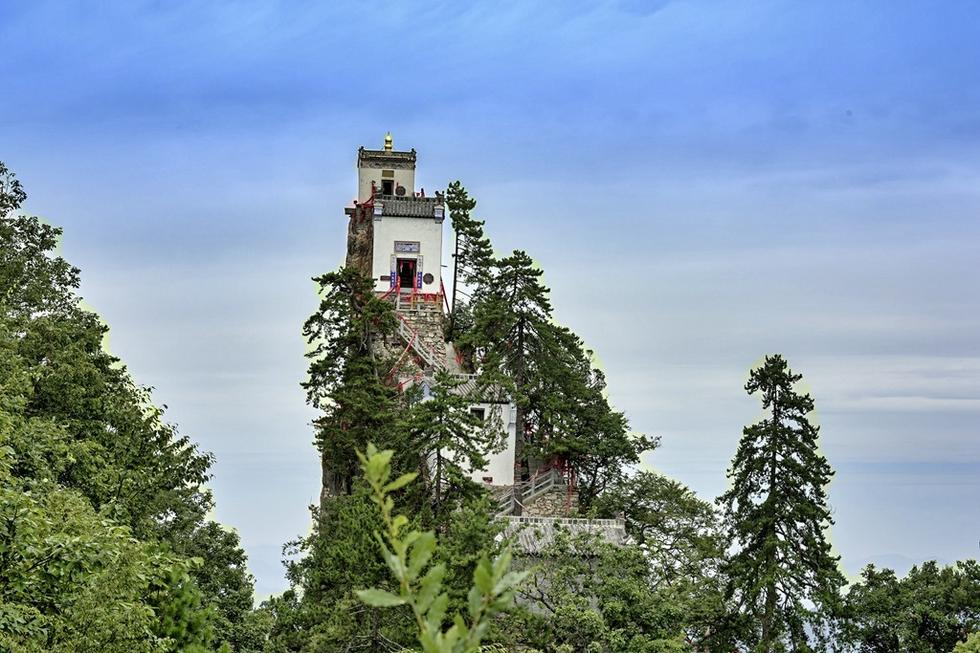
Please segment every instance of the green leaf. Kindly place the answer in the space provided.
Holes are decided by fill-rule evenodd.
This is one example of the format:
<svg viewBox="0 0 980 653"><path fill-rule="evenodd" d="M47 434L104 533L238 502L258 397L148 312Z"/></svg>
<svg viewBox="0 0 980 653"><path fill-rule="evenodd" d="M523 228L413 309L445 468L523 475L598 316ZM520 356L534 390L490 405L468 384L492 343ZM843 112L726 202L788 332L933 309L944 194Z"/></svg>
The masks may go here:
<svg viewBox="0 0 980 653"><path fill-rule="evenodd" d="M356 593L359 599L366 604L373 607L391 607L405 604L406 600L390 592L384 590L373 588L374 589L358 590Z"/></svg>
<svg viewBox="0 0 980 653"><path fill-rule="evenodd" d="M426 619L430 627L434 629L440 629L447 609L449 599L448 594L444 592L437 597L433 602L426 615Z"/></svg>
<svg viewBox="0 0 980 653"><path fill-rule="evenodd" d="M441 583L445 573L446 569L444 565L440 563L432 567L422 579L416 600L416 605L420 611L425 612L427 611L437 595L441 590Z"/></svg>
<svg viewBox="0 0 980 653"><path fill-rule="evenodd" d="M473 586L469 591L468 596L468 607L471 618L475 619L480 612L482 603L483 595L477 587Z"/></svg>
<svg viewBox="0 0 980 653"><path fill-rule="evenodd" d="M474 571L473 580L476 587L484 594L488 594L492 591L494 584L491 568L486 558L482 558Z"/></svg>
<svg viewBox="0 0 980 653"><path fill-rule="evenodd" d="M383 491L387 493L395 491L407 485L415 479L418 474L414 472L404 474L395 480L384 486Z"/></svg>
<svg viewBox="0 0 980 653"><path fill-rule="evenodd" d="M436 549L436 539L433 532L429 531L420 535L412 548L409 558L408 567L409 575L413 577L417 576L434 554Z"/></svg>

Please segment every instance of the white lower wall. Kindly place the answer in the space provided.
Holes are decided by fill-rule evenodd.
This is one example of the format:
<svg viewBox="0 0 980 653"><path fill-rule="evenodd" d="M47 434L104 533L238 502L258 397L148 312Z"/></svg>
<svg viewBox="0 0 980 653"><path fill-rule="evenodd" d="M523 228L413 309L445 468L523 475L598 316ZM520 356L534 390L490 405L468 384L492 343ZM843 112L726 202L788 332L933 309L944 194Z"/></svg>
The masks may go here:
<svg viewBox="0 0 980 653"><path fill-rule="evenodd" d="M514 465L516 428L514 411L512 404L475 404L486 411L487 419L499 419L506 434L506 445L504 450L488 457L488 464L485 470L471 470L469 474L471 479L479 483L487 482L493 485L514 485Z"/></svg>

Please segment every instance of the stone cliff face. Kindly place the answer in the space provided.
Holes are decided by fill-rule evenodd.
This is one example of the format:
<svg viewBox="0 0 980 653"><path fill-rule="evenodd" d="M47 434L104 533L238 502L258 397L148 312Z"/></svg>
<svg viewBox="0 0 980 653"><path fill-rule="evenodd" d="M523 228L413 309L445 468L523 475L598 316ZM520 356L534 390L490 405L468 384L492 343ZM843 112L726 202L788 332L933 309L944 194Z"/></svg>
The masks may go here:
<svg viewBox="0 0 980 653"><path fill-rule="evenodd" d="M348 228L346 267L355 269L371 279L373 275L373 214L372 207L360 205L355 207L354 211L350 218Z"/></svg>

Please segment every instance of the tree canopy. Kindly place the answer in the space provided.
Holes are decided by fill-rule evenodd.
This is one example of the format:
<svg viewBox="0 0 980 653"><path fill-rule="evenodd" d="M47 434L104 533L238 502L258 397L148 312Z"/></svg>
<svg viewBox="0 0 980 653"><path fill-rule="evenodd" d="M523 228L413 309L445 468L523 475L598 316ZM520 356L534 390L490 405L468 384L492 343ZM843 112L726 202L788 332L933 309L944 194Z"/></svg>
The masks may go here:
<svg viewBox="0 0 980 653"><path fill-rule="evenodd" d="M22 605L35 630L5 633L9 646L26 650L201 650L225 642L235 647L252 604L252 583L237 536L205 518L214 501L205 486L213 459L163 420L163 411L152 403L149 390L136 384L123 364L102 346L108 329L95 314L83 308L78 293L80 272L55 252L62 231L18 210L27 196L11 173L0 165L0 371L3 466L3 511L8 517L0 573L9 606ZM31 573L41 569L49 576L42 586ZM13 579L25 573L22 589ZM127 608L114 612L109 607L117 603Z"/></svg>

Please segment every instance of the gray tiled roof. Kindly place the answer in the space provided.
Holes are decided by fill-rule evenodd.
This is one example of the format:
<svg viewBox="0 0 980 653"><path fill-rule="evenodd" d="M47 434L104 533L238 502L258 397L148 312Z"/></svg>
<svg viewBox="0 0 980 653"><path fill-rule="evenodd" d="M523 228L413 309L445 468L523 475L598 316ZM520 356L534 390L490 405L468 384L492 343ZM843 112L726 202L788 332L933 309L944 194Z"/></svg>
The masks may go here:
<svg viewBox="0 0 980 653"><path fill-rule="evenodd" d="M386 216L435 218L440 221L444 216L444 201L442 197L423 197L383 195L375 198L375 207L381 206L381 215Z"/></svg>
<svg viewBox="0 0 980 653"><path fill-rule="evenodd" d="M552 517L513 516L497 517L507 523L502 533L503 538L514 537L516 551L528 555L538 555L554 540L557 529L563 529L574 535L585 533L597 534L605 541L617 545L625 545L627 538L624 519L595 519Z"/></svg>

